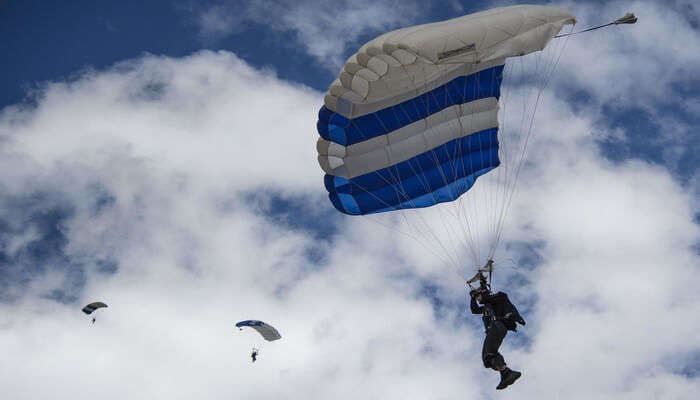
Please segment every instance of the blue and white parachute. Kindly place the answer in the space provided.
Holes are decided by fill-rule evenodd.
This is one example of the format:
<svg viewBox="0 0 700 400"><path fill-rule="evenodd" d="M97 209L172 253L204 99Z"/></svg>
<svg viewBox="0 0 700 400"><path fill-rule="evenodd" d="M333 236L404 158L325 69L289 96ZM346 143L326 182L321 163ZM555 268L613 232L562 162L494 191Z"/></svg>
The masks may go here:
<svg viewBox="0 0 700 400"><path fill-rule="evenodd" d="M281 338L281 336L277 330L273 327L269 325L264 322L256 320L246 320L238 322L235 326L242 330L244 326L245 327L249 327L255 330L267 341L273 341L277 340Z"/></svg>
<svg viewBox="0 0 700 400"><path fill-rule="evenodd" d="M383 34L367 43L348 59L337 78L330 86L319 114L317 128L320 137L317 142L318 161L325 174L324 182L331 202L339 212L351 215L366 215L398 210L430 208L441 203L453 202L474 187L477 179L495 169L499 172L483 197L492 204L483 206L476 199L445 208L453 222L458 222L455 233L477 262L486 261L479 253L479 241L488 236L489 258L493 256L530 134L537 102L556 64L558 54L542 52L566 24L575 24L575 17L563 9L537 5L521 5L494 9L440 22L404 28ZM509 112L516 124L514 133L500 132L499 128L505 119L502 83L518 73L518 79L511 82L513 96L528 100L530 105ZM525 71L523 57L534 52L541 53L533 71ZM435 227L422 227L425 222L411 231L417 236L434 238ZM506 58L519 57L519 64L507 72ZM469 212L481 218L488 214L488 221L470 224ZM442 253L445 243L439 243L435 250ZM534 96L527 94L526 88L534 89ZM456 254L456 264L464 264ZM421 220L438 219L421 216Z"/></svg>

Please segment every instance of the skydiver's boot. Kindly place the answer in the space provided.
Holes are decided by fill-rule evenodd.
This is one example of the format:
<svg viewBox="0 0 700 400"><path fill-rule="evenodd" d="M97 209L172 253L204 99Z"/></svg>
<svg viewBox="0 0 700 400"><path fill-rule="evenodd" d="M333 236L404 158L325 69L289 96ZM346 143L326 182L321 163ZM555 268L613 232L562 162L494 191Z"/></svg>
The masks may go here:
<svg viewBox="0 0 700 400"><path fill-rule="evenodd" d="M510 369L506 367L504 370L500 371L501 376L501 380L496 389L500 390L504 389L515 382L521 375L521 372L515 371Z"/></svg>

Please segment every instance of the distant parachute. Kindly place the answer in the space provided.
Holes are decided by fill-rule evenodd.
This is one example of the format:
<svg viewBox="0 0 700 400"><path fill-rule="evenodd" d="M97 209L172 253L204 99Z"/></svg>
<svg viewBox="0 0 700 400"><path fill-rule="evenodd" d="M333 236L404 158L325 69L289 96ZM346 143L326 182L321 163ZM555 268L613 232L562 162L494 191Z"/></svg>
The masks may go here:
<svg viewBox="0 0 700 400"><path fill-rule="evenodd" d="M108 307L105 303L101 302L93 302L83 307L82 310L85 314L89 315L93 313L96 310L100 308L104 308Z"/></svg>
<svg viewBox="0 0 700 400"><path fill-rule="evenodd" d="M93 302L83 307L82 310L85 314L90 315L98 309L100 308L104 308L108 307L105 303L101 302ZM92 320L93 325L96 321L96 317L94 315L91 320Z"/></svg>
<svg viewBox="0 0 700 400"><path fill-rule="evenodd" d="M281 336L277 330L273 327L261 321L255 320L247 320L236 323L236 327L243 330L243 327L249 327L257 331L265 340L269 341L273 341L277 340L281 338Z"/></svg>

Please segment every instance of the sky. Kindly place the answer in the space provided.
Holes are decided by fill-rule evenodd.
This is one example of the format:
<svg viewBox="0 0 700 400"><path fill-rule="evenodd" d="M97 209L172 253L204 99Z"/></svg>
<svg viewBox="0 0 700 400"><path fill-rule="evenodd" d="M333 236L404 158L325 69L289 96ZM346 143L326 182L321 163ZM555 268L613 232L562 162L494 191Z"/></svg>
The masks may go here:
<svg viewBox="0 0 700 400"><path fill-rule="evenodd" d="M0 386L6 399L192 399L358 399L496 399L696 399L700 397L700 140L695 128L700 123L700 8L693 0L649 1L566 1L551 3L577 15L576 30L608 22L634 11L640 22L570 37L540 103L527 158L496 258L495 288L507 292L528 323L508 336L502 350L509 365L524 375L507 391L497 392L498 375L481 364L483 329L480 318L469 313L464 278L416 241L367 219L341 215L329 203L316 157L316 119L325 92L348 57L365 42L389 30L518 3L513 1L200 1L42 2L29 0L0 2L0 291ZM262 344L253 331L235 329L235 321L257 318L278 327L283 339ZM91 301L104 301L110 307L98 311L95 325L79 309ZM253 345L262 345L259 361L252 365L248 355Z"/></svg>

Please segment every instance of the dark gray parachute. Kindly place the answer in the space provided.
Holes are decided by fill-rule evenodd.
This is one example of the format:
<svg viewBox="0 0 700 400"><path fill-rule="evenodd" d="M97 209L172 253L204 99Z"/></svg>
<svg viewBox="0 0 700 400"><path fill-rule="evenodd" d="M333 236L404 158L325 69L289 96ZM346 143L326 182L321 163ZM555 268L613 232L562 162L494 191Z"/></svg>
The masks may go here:
<svg viewBox="0 0 700 400"><path fill-rule="evenodd" d="M281 338L281 336L277 330L273 327L269 325L264 322L256 320L247 320L236 323L236 327L243 330L243 327L249 327L255 330L262 335L263 338L268 341L273 341L277 340Z"/></svg>
<svg viewBox="0 0 700 400"><path fill-rule="evenodd" d="M93 302L83 307L82 310L85 314L89 315L93 313L96 310L100 308L104 308L108 307L105 303L101 302Z"/></svg>

